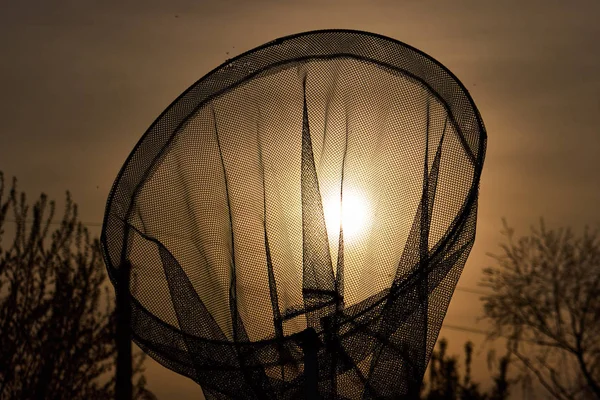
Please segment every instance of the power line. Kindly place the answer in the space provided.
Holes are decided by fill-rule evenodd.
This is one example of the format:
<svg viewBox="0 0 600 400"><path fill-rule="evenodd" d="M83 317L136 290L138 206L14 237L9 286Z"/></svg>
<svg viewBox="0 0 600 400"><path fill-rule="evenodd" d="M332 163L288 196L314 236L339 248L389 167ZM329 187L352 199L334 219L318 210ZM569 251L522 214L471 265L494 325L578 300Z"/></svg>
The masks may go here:
<svg viewBox="0 0 600 400"><path fill-rule="evenodd" d="M491 332L475 328L472 328L466 327L450 324L446 324L442 323L442 328L472 333L483 335L487 336L491 334Z"/></svg>
<svg viewBox="0 0 600 400"><path fill-rule="evenodd" d="M488 296L491 294L480 290L472 288L457 286L454 291L458 291L466 293L474 294L482 296ZM102 227L102 222L81 222L82 225L89 227ZM50 221L50 225L59 225L63 222L59 221ZM18 221L11 219L6 219L5 222L11 222L15 223ZM34 220L25 220L26 223L32 223Z"/></svg>
<svg viewBox="0 0 600 400"><path fill-rule="evenodd" d="M101 222L81 222L82 225L90 227L99 227L103 226ZM52 225L59 225L63 222L61 221L50 221L49 224ZM13 219L5 219L6 222L11 222L16 223L17 221ZM33 220L25 220L25 223L33 223Z"/></svg>
<svg viewBox="0 0 600 400"><path fill-rule="evenodd" d="M458 287L458 286L454 289L457 291L465 292L466 293L475 294L483 296L490 296L491 294L492 293L482 291L477 289L470 288L464 287Z"/></svg>
<svg viewBox="0 0 600 400"><path fill-rule="evenodd" d="M450 324L442 324L442 328L452 330L471 333L487 336L491 334L491 332L475 328L466 327L458 325ZM480 290L472 288L458 286L454 289L456 291L483 296L488 296L491 294ZM83 226L94 227L101 227L103 223L97 222L81 222ZM50 225L59 225L63 222L57 221L50 221ZM5 222L11 222L15 223L17 220L7 219L6 218ZM26 220L25 223L32 223L32 220Z"/></svg>
<svg viewBox="0 0 600 400"><path fill-rule="evenodd" d="M480 329L467 327L451 324L443 324L441 328L448 329L458 331L467 332L486 336L491 333ZM456 287L455 290L467 293L480 295L485 296L490 294L479 290L465 287ZM82 225L93 227L101 227L103 223L95 222L82 222ZM59 225L63 222L55 221L51 221L50 224L53 225ZM15 223L17 220L6 219L5 222L11 222ZM32 223L32 220L26 220L25 223Z"/></svg>

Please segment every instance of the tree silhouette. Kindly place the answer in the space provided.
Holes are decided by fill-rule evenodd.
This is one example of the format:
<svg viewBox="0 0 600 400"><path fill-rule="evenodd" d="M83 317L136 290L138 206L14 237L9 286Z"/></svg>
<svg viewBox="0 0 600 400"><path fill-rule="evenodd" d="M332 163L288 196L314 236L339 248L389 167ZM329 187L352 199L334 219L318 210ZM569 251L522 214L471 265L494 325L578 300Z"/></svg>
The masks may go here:
<svg viewBox="0 0 600 400"><path fill-rule="evenodd" d="M508 389L511 383L508 379L508 368L510 360L508 356L502 357L499 362L498 371L493 377L493 387L487 392L482 390L479 383L472 382L471 374L473 343L469 341L465 343L465 376L461 379L459 371L459 363L457 357L447 355L447 349L448 345L446 339L442 338L438 343L438 349L433 351L428 368L428 375L421 394L421 399L426 400L507 400L509 393Z"/></svg>
<svg viewBox="0 0 600 400"><path fill-rule="evenodd" d="M114 362L116 357L114 302L108 291L98 238L91 238L88 231L78 220L77 206L67 192L64 215L58 227L53 229L52 219L55 212L55 203L42 194L31 209L24 193L17 193L15 178L7 194L3 175L0 171L0 399L114 399ZM134 372L136 380L134 393L137 399L152 398L152 394L145 389L145 380L141 372L143 356L135 356ZM8 231L13 238L5 248L2 240Z"/></svg>
<svg viewBox="0 0 600 400"><path fill-rule="evenodd" d="M575 236L570 229L548 229L542 220L539 227L532 228L530 234L517 239L505 220L503 233L506 237L506 242L501 244L502 252L498 255L491 255L496 261L496 266L485 269L482 285L492 289L493 293L483 298L485 317L493 323L492 337L504 336L508 338L507 345L510 352L516 356L523 373L535 377L555 399L581 399L600 398L600 342L597 337L600 327L600 233L586 228L581 236Z"/></svg>

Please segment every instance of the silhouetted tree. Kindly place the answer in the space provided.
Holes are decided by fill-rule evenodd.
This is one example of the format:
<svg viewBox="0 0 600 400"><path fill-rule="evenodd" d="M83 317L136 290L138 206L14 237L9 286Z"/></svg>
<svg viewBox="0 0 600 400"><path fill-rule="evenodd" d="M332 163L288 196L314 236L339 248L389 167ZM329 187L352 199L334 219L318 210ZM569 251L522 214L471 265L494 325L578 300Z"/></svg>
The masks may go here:
<svg viewBox="0 0 600 400"><path fill-rule="evenodd" d="M51 222L55 212L55 203L42 194L30 210L24 193L17 193L15 179L7 195L3 173L0 172L0 399L114 399L114 366L116 351L114 336L115 322L113 300L109 294L98 239L90 237L88 230L78 220L77 207L67 192L64 216L59 226L54 229ZM135 356L135 396L140 399L153 397L145 388L145 380L141 373L142 356ZM13 238L5 248L2 240L8 229Z"/></svg>
<svg viewBox="0 0 600 400"><path fill-rule="evenodd" d="M482 285L491 289L494 293L483 298L484 302L485 317L493 323L492 337L506 336L509 351L515 355L523 372L535 376L555 399L581 399L600 398L600 287L600 233L586 228L581 236L575 236L570 229L551 230L547 228L542 220L539 227L532 228L530 235L515 239L513 230L504 222L504 233L507 242L501 244L501 254L491 255L496 261L496 266L485 269Z"/></svg>
<svg viewBox="0 0 600 400"><path fill-rule="evenodd" d="M421 394L422 400L506 400L508 396L508 390L510 383L507 376L509 361L508 357L501 357L498 374L493 376L494 386L487 392L483 391L478 383L472 381L471 373L473 345L470 341L465 344L465 373L462 380L459 373L458 360L455 356L447 356L447 341L442 338L438 343L438 349L433 351L428 368L428 375Z"/></svg>

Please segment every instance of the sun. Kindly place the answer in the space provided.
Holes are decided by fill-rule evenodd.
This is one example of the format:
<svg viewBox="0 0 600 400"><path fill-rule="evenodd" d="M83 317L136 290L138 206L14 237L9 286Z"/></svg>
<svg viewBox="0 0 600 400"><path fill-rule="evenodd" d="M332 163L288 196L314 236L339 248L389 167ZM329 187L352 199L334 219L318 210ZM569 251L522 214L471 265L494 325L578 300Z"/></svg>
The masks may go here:
<svg viewBox="0 0 600 400"><path fill-rule="evenodd" d="M340 229L340 222L343 229L344 242L356 240L362 236L370 226L371 216L371 208L367 199L363 194L353 191L347 191L343 193L342 202L339 196L331 196L325 200L324 209L325 219L329 240L337 242Z"/></svg>

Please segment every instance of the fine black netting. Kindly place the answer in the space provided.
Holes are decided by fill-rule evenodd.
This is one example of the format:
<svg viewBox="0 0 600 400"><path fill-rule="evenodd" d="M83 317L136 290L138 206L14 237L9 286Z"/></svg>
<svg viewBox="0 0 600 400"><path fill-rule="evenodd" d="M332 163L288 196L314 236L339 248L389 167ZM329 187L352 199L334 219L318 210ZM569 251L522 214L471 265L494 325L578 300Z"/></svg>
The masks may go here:
<svg viewBox="0 0 600 400"><path fill-rule="evenodd" d="M304 33L276 40L228 61L195 83L164 111L143 136L120 171L109 196L102 235L105 258L113 282L121 265L131 264L131 324L135 342L161 364L198 382L208 399L302 399L312 386L325 399L411 398L416 395L449 302L475 238L478 185L485 153L486 133L478 111L463 85L442 65L416 49L389 38L358 31L332 30Z"/></svg>

